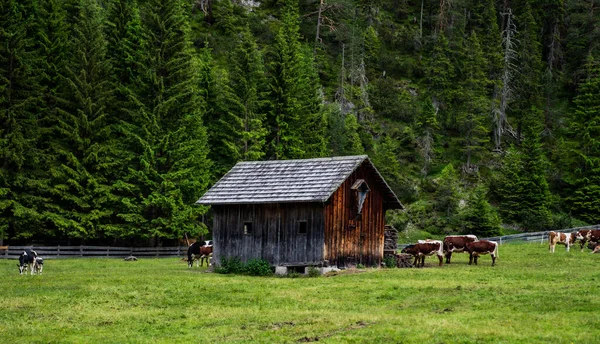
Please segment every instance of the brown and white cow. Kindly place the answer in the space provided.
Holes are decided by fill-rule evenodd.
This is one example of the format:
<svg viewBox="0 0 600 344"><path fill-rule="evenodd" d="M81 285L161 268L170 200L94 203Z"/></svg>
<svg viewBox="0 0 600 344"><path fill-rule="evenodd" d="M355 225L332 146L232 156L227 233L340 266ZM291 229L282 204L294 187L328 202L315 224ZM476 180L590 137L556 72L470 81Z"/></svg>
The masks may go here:
<svg viewBox="0 0 600 344"><path fill-rule="evenodd" d="M423 267L424 265L424 261L426 256L437 255L439 262L439 266L443 266L443 243L438 240L430 240L430 241L419 243L405 247L400 253L412 254L415 258L413 264L413 265L418 267L418 261L420 261L420 266Z"/></svg>
<svg viewBox="0 0 600 344"><path fill-rule="evenodd" d="M551 231L549 234L549 251L554 254L556 244L561 244L565 245L567 253L569 251L571 246L575 244L577 237L576 233L563 233Z"/></svg>
<svg viewBox="0 0 600 344"><path fill-rule="evenodd" d="M453 235L451 236L446 236L443 241L445 257L446 257L446 264L450 264L451 258L453 252L460 253L465 251L467 243L477 241L477 237L474 235Z"/></svg>
<svg viewBox="0 0 600 344"><path fill-rule="evenodd" d="M498 243L493 241L484 240L474 241L475 242L466 243L465 251L470 254L469 261L470 266L474 260L475 265L477 265L477 261L479 256L485 254L490 254L492 258L492 266L495 266L495 261L498 256Z"/></svg>
<svg viewBox="0 0 600 344"><path fill-rule="evenodd" d="M594 230L581 230L575 233L576 240L580 240L581 251L583 252L586 242L600 243L600 230L596 229Z"/></svg>

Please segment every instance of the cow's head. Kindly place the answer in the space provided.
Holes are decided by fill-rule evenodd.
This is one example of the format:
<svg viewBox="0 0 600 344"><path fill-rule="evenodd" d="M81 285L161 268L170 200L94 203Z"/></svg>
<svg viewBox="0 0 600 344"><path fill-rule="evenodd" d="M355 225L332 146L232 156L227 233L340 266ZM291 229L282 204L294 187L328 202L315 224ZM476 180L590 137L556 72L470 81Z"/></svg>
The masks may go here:
<svg viewBox="0 0 600 344"><path fill-rule="evenodd" d="M582 231L578 231L574 233L575 240L584 240L584 237L586 233L585 233Z"/></svg>
<svg viewBox="0 0 600 344"><path fill-rule="evenodd" d="M409 245L407 246L401 250L401 253L405 253L412 254L413 252L413 248L414 250L415 245Z"/></svg>

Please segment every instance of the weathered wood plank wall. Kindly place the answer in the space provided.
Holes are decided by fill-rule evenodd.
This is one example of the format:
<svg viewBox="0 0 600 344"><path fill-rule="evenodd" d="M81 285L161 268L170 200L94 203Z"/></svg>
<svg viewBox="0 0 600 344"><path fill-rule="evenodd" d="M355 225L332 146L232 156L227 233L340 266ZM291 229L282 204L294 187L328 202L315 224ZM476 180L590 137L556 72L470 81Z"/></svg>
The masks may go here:
<svg viewBox="0 0 600 344"><path fill-rule="evenodd" d="M325 259L339 266L346 266L350 264L363 264L367 266L380 264L383 257L384 229L384 200L381 187L372 170L363 164L348 178L344 182L331 197L325 208ZM357 179L364 179L370 189L365 200L360 220L356 219L357 211L357 201L351 187Z"/></svg>
<svg viewBox="0 0 600 344"><path fill-rule="evenodd" d="M213 206L214 213L213 228L214 251L213 256L216 264L220 264L222 258L239 257L244 263L249 260L262 258L274 265L290 265L317 264L323 260L324 233L324 218L323 205L315 203L236 205ZM244 234L243 228L245 222L252 223L252 234ZM306 233L299 233L299 221L306 221Z"/></svg>

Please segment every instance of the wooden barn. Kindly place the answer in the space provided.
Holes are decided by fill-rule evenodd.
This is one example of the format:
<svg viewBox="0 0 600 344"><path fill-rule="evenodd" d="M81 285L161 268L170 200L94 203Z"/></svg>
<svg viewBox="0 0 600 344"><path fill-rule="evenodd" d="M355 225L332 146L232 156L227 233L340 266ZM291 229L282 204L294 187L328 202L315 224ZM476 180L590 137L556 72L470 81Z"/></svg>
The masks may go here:
<svg viewBox="0 0 600 344"><path fill-rule="evenodd" d="M323 265L345 267L360 264L371 266L380 264L383 258L385 210L404 208L367 155L341 157L294 160L239 162L199 200L198 204L211 205L213 209L213 221L214 261L218 266L222 258L238 257L244 262L254 258L261 258L276 266L300 266Z"/></svg>

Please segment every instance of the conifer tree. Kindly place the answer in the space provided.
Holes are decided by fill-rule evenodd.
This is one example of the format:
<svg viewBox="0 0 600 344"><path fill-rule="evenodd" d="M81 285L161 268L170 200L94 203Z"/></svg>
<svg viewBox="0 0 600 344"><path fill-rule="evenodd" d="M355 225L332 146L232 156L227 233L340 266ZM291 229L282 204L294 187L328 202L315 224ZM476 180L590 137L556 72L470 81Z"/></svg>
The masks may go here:
<svg viewBox="0 0 600 344"><path fill-rule="evenodd" d="M551 226L551 216L550 212L551 196L548 183L545 174L547 164L543 156L542 147L539 136L541 124L530 123L525 127L526 132L519 150L512 146L508 151L502 171L503 176L500 191L501 210L504 220L520 224L529 231L539 231Z"/></svg>
<svg viewBox="0 0 600 344"><path fill-rule="evenodd" d="M139 131L131 134L138 143L134 149L140 154L128 172L127 181L132 185L129 196L122 199L122 203L128 206L128 212L119 215L130 224L128 235L154 239L155 244L163 238L179 238L186 232L191 235L200 235L206 232L206 228L200 221L200 216L206 209L193 204L206 190L209 180L210 163L207 157L208 152L206 131L202 121L205 105L201 94L199 71L203 63L194 54L189 36L190 32L184 0L148 0L142 12L143 40L147 42L146 55L141 69L146 72L139 98L143 108L135 124Z"/></svg>
<svg viewBox="0 0 600 344"><path fill-rule="evenodd" d="M287 0L282 11L281 27L275 38L275 44L270 57L270 78L269 82L271 107L268 118L271 129L268 139L269 143L269 156L275 157L279 159L300 158L322 156L325 152L326 145L324 141L325 118L320 108L318 77L312 61L312 55L309 49L303 49L300 42L298 9L295 0Z"/></svg>
<svg viewBox="0 0 600 344"><path fill-rule="evenodd" d="M574 213L588 223L600 223L600 217L600 174L600 101L600 64L590 55L586 64L587 76L584 82L579 86L577 96L574 101L576 106L571 128L577 147L573 153L577 158L571 183L574 187L574 194L568 197Z"/></svg>
<svg viewBox="0 0 600 344"><path fill-rule="evenodd" d="M52 148L57 159L51 168L53 201L49 210L49 219L60 232L72 238L90 238L101 237L111 228L113 198L111 193L113 174L122 164L117 158L117 148L111 144L113 137L112 124L114 120L107 111L107 105L112 102L112 87L110 81L110 65L106 57L106 42L103 35L103 26L101 10L94 0L81 0L78 15L69 43L70 51L63 79L64 84L56 115L53 119L54 138Z"/></svg>
<svg viewBox="0 0 600 344"><path fill-rule="evenodd" d="M454 100L454 89L453 82L455 75L454 66L450 60L451 54L447 39L443 33L439 33L436 39L429 65L427 69L426 75L429 82L428 89L432 96L432 100L435 110L437 110L441 116L440 123L444 128L450 126L449 114L451 104Z"/></svg>
<svg viewBox="0 0 600 344"><path fill-rule="evenodd" d="M468 198L466 207L462 209L459 218L459 224L463 234L473 234L482 237L487 237L499 235L501 234L501 222L496 210L491 206L487 200L487 191L483 185L478 185Z"/></svg>
<svg viewBox="0 0 600 344"><path fill-rule="evenodd" d="M461 129L463 150L466 160L465 168L469 171L476 170L476 166L481 157L481 154L484 150L484 143L489 142L488 133L489 129L486 123L489 123L489 99L486 94L486 86L489 85L485 70L486 62L476 33L472 32L467 43L465 62L466 70L463 75L463 82L462 93L460 99L463 104L458 115L458 122Z"/></svg>
<svg viewBox="0 0 600 344"><path fill-rule="evenodd" d="M458 210L460 195L458 185L459 187L459 178L456 170L452 164L448 164L443 169L438 179L438 185L435 194L435 209L445 214L448 219L452 217Z"/></svg>
<svg viewBox="0 0 600 344"><path fill-rule="evenodd" d="M265 155L265 139L267 132L265 127L267 103L266 102L267 91L263 60L255 41L248 27L246 27L239 35L236 47L231 56L231 89L237 99L235 102L238 106L243 125L242 144L240 156L242 160L259 160Z"/></svg>
<svg viewBox="0 0 600 344"><path fill-rule="evenodd" d="M538 30L538 26L532 14L531 4L526 1L523 7L519 8L520 13L517 14L517 26L519 29L517 37L520 45L518 49L518 64L520 68L517 79L517 89L515 93L515 99L512 106L513 110L512 113L515 119L517 126L517 139L520 141L523 130L523 124L535 120L526 117L539 113L531 108L541 109L541 78L543 66L541 56L541 45L537 34Z"/></svg>
<svg viewBox="0 0 600 344"><path fill-rule="evenodd" d="M38 69L41 61L38 57L36 49L33 5L31 1L22 1L8 0L0 3L0 55L0 239L7 237L16 237L27 238L39 232L43 217L40 211L43 207L45 200L38 195L38 188L45 184L45 170L39 166L43 154L37 147L41 133L37 123L43 116L38 112L42 92Z"/></svg>

